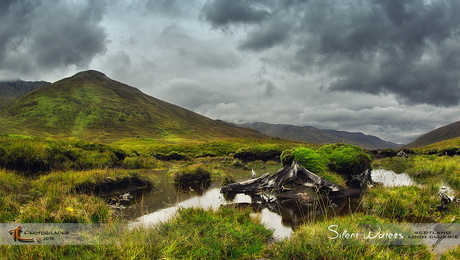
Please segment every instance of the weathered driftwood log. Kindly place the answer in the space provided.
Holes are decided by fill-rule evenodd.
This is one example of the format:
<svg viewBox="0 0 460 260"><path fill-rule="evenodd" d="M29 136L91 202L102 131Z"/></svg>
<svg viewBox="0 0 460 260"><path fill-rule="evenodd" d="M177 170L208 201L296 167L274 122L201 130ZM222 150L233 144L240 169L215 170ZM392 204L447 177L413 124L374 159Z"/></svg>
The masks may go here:
<svg viewBox="0 0 460 260"><path fill-rule="evenodd" d="M283 184L294 183L310 187L314 187L318 189L326 189L332 191L339 191L340 189L338 185L328 181L325 179L309 171L294 161L291 167L287 165L271 176L270 173L266 173L258 178L238 183L230 184L221 188L221 193L253 193L265 190L276 190L283 189Z"/></svg>

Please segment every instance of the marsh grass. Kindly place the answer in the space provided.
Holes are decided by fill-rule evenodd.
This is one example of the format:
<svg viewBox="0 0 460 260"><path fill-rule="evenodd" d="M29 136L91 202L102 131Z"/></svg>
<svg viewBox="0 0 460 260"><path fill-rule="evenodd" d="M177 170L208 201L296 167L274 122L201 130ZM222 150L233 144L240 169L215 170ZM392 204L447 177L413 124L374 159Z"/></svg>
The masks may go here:
<svg viewBox="0 0 460 260"><path fill-rule="evenodd" d="M162 253L164 257L197 259L204 258L212 259L221 258L236 259L260 256L265 251L267 239L271 237L273 233L262 225L258 219L250 218L250 209L242 210L225 208L221 208L217 210L206 210L198 208L188 208L179 210L175 219L171 221L164 223L157 228L157 241L164 246Z"/></svg>
<svg viewBox="0 0 460 260"><path fill-rule="evenodd" d="M174 182L181 183L190 183L197 182L210 181L211 177L211 173L207 170L203 164L195 164L181 170L177 172L173 173L173 176Z"/></svg>
<svg viewBox="0 0 460 260"><path fill-rule="evenodd" d="M440 259L442 260L459 259L460 259L460 246L457 246L451 249L448 249L446 252L441 255Z"/></svg>
<svg viewBox="0 0 460 260"><path fill-rule="evenodd" d="M147 147L142 147L138 146L136 150L141 150L145 151L145 154L152 155L156 153L167 154L174 152L180 153L190 158L208 157L206 156L215 157L233 156L236 153L243 151L258 152L264 152L272 150L281 152L286 149L292 148L296 146L302 145L302 143L292 141L277 139L260 140L250 139L229 139L227 140L216 141L193 143L195 142L187 143L168 143L170 144L161 143L153 144ZM310 145L310 147L315 147L318 145ZM123 143L126 148L127 143Z"/></svg>
<svg viewBox="0 0 460 260"><path fill-rule="evenodd" d="M20 208L18 203L13 199L11 195L8 195L0 194L0 210L1 208L0 215L0 222L7 222L12 221L18 216L20 212Z"/></svg>
<svg viewBox="0 0 460 260"><path fill-rule="evenodd" d="M15 174L4 169L0 169L0 222L7 222L12 221L19 215L20 211L20 197L24 190L28 190L30 186L26 181L24 177Z"/></svg>
<svg viewBox="0 0 460 260"><path fill-rule="evenodd" d="M127 152L121 149L108 145L77 140L67 139L69 140L55 140L35 138L21 138L14 136L4 135L0 137L0 166L6 169L13 170L29 175L56 170L84 170L98 168L108 168L123 164L125 158L129 156Z"/></svg>
<svg viewBox="0 0 460 260"><path fill-rule="evenodd" d="M15 220L20 223L97 223L110 221L111 218L109 209L104 201L98 197L81 194L67 194L69 195L57 196L47 196L31 202L24 206L19 215Z"/></svg>
<svg viewBox="0 0 460 260"><path fill-rule="evenodd" d="M9 193L15 193L17 194L24 191L24 190L28 185L27 178L23 176L16 174L12 171L9 171L5 169L0 169L0 192Z"/></svg>
<svg viewBox="0 0 460 260"><path fill-rule="evenodd" d="M39 177L32 180L36 189L42 193L55 193L64 194L76 191L83 191L88 192L92 189L98 196L96 187L105 184L109 181L112 183L118 182L124 179L139 179L146 183L153 185L155 179L155 175L146 175L142 174L137 170L125 170L121 169L119 170L100 169L96 170L52 172L48 174L39 176Z"/></svg>
<svg viewBox="0 0 460 260"><path fill-rule="evenodd" d="M460 192L460 156L455 156L451 157L447 156L440 156L433 155L429 156L418 156L414 157L410 163L410 167L407 171L408 174L418 180L424 181L427 183L437 180L437 182L444 182L454 189Z"/></svg>
<svg viewBox="0 0 460 260"><path fill-rule="evenodd" d="M413 155L408 158L395 157L376 160L374 164L375 167L382 167L386 169L392 170L399 174L404 172L411 176L414 180L424 185L429 185L432 183L437 183L439 184L444 183L459 192L460 190L460 156L449 156L427 155Z"/></svg>
<svg viewBox="0 0 460 260"><path fill-rule="evenodd" d="M360 223L378 224L379 223L389 223L388 219L371 216L361 213L356 213L347 216L337 217L330 219L326 219L321 222L317 222L303 225L296 230L290 239L281 241L268 249L269 256L274 259L433 259L434 257L430 252L426 246L401 246L383 245L373 244L372 241L363 239L362 235L352 239L341 238L331 239L337 236L328 229L331 225L336 225L340 234L346 229L349 233L358 233L363 234L367 231Z"/></svg>
<svg viewBox="0 0 460 260"><path fill-rule="evenodd" d="M396 219L403 221L410 221L411 219L436 218L441 215L436 211L436 206L441 202L436 196L437 192L438 191L430 187L404 186L402 187L377 187L372 189L364 196L362 205L366 213L385 218Z"/></svg>
<svg viewBox="0 0 460 260"><path fill-rule="evenodd" d="M109 245L60 245L52 246L42 245L0 246L0 258L5 259L124 259L161 259L161 247L157 245L148 243L144 244L141 244L129 242L144 237L147 231L139 232L142 235L126 233L117 233L119 244Z"/></svg>
<svg viewBox="0 0 460 260"><path fill-rule="evenodd" d="M415 223L420 222L460 223L458 217L460 213L459 205L454 204L448 205L446 211L439 211L436 207L442 203L437 195L439 190L439 185L433 184L421 187L417 186L391 187L377 187L370 190L363 198L362 208L365 213L376 216L389 219L394 219L403 222Z"/></svg>
<svg viewBox="0 0 460 260"><path fill-rule="evenodd" d="M250 217L250 210L223 208L216 210L207 210L196 208L180 209L171 220L150 228L140 226L132 229L126 229L120 232L115 230L109 231L108 238L112 245L77 246L0 246L0 256L16 259L44 258L63 259L73 258L96 259L158 259L162 258L173 259L240 259L257 258L263 256L267 246L267 240L274 234L262 225L259 219Z"/></svg>
<svg viewBox="0 0 460 260"><path fill-rule="evenodd" d="M154 169L160 167L160 165L159 161L155 159L150 157L140 156L135 156L131 157L126 157L123 162L123 168L128 169Z"/></svg>
<svg viewBox="0 0 460 260"><path fill-rule="evenodd" d="M1 197L0 202L1 209L0 220L4 222L16 221L26 223L59 223L63 222L74 223L112 222L112 218L111 211L108 206L106 201L96 195L100 195L96 188L102 185L102 187L106 184L109 179L113 184L127 179L134 180L142 180L147 184L154 185L155 177L143 175L136 171L128 170L100 170L53 172L32 178L17 174L7 170L0 170L0 193ZM87 187L86 191L92 191L87 194L81 193L83 187Z"/></svg>
<svg viewBox="0 0 460 260"><path fill-rule="evenodd" d="M369 193L364 196L363 205L365 212L378 216L410 222L424 221L446 223L459 223L460 208L458 204L453 203L440 210L437 206L441 204L441 200L437 195L442 184L446 184L455 190L457 196L460 189L460 156L455 156L451 157L447 156L427 155L413 155L408 158L388 158L377 160L376 164L382 167L400 172L405 172L411 176L419 185L406 187L390 187L392 188L379 187L371 189Z"/></svg>

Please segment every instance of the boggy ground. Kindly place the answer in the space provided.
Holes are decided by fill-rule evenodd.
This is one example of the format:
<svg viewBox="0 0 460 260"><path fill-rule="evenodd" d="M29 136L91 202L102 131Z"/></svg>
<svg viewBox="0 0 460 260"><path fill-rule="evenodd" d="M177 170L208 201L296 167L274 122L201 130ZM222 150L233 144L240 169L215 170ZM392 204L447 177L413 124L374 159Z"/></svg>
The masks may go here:
<svg viewBox="0 0 460 260"><path fill-rule="evenodd" d="M333 224L353 228L358 223L391 223L416 221L423 218L434 222L459 223L459 206L451 205L443 212L435 210L440 201L437 195L440 181L444 181L459 192L459 157L448 157L413 156L406 159L401 158L385 159L374 161L374 167L383 166L390 168L406 169L419 182L426 185L418 187L373 188L363 196L360 210L345 216L330 216L319 221L306 223L297 228L291 238L273 243L272 232L263 226L257 218L252 218L249 209L223 208L218 210L196 209L182 209L169 221L150 229L138 228L118 235L119 243L115 245L61 246L0 246L0 259L65 259L69 258L102 259L156 259L165 258L252 259L256 258L285 259L431 259L438 257L426 246L405 246L369 245L364 241L348 244L338 240L332 242L328 237L328 227ZM243 162L232 157L239 150L287 149L305 145L313 150L318 146L276 140L262 141L239 140L181 145L177 144L155 144L150 140L130 141L103 145L77 141L57 141L20 137L4 136L0 143L0 223L48 223L52 222L107 223L116 223L120 221L114 214L109 201L100 196L104 192L103 183L123 183L129 180L138 180L143 186L154 189L165 182L172 182L174 174L190 171L199 165L215 179L230 177L240 179L249 177L251 168L259 172L276 172L282 165L272 160L265 161ZM153 153L169 154L173 152L180 153L189 159L180 161L163 161L153 157ZM445 259L460 258L460 246L453 250L445 252L441 257ZM13 168L19 163L44 166L40 168Z"/></svg>

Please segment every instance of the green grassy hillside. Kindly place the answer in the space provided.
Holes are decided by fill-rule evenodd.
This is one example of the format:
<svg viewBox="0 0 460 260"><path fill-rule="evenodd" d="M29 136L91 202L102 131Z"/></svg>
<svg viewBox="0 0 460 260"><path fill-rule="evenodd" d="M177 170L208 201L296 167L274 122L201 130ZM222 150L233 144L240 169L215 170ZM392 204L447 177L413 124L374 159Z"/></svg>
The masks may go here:
<svg viewBox="0 0 460 260"><path fill-rule="evenodd" d="M69 138L103 141L113 141L128 138L144 137L167 141L198 140L203 140L230 138L250 138L263 139L268 137L255 131L234 126L223 122L210 119L193 112L146 95L137 89L110 79L102 73L95 71L86 71L35 90L15 100L8 106L0 110L0 118L3 122L0 126L0 133L30 135L42 137Z"/></svg>
<svg viewBox="0 0 460 260"><path fill-rule="evenodd" d="M457 148L455 149L460 149L460 137L456 137L458 138L454 138L438 142L424 146L411 149L415 151L415 152L422 153L427 153L431 151L445 151L447 150Z"/></svg>

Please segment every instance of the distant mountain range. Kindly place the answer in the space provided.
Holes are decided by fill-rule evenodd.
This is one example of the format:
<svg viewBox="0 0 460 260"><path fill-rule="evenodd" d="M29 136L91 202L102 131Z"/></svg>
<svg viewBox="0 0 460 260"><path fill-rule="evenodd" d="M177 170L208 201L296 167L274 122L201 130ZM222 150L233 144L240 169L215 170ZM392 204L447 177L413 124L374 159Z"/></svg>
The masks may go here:
<svg viewBox="0 0 460 260"><path fill-rule="evenodd" d="M36 81L32 82L28 81L16 80L14 81L6 81L0 82L0 107L4 106L16 98L22 96L27 93L38 88L52 83L48 82L42 81Z"/></svg>
<svg viewBox="0 0 460 260"><path fill-rule="evenodd" d="M412 148L416 148L429 145L435 143L455 138L460 137L460 121L453 123L436 129L421 136L411 143L410 143L403 147Z"/></svg>
<svg viewBox="0 0 460 260"><path fill-rule="evenodd" d="M86 71L78 73L71 77L38 88L14 100L0 109L0 133L21 134L46 137L65 138L73 138L106 141L113 141L125 138L140 138L144 137L153 138L164 141L199 140L203 141L227 138L241 138L264 139L269 137L251 129L238 127L228 123L216 121L175 105L159 100L144 93L135 88L116 81L112 80L102 73L95 71Z"/></svg>
<svg viewBox="0 0 460 260"><path fill-rule="evenodd" d="M304 142L321 144L342 142L359 146L368 149L372 149L399 148L401 145L383 140L377 137L370 135L366 135L362 133L354 133L350 132L315 128L308 126L298 126L282 124L272 124L260 122L255 123L243 124L236 124L234 125L256 130L268 136Z"/></svg>

